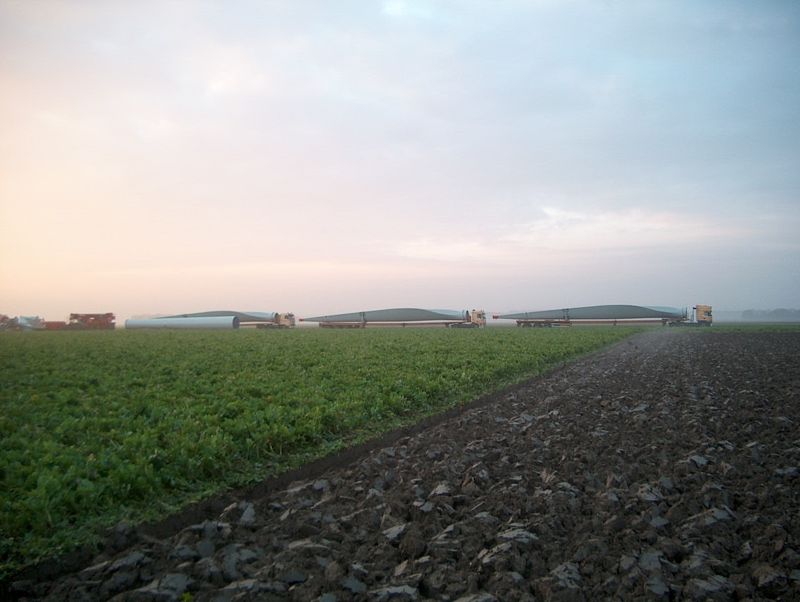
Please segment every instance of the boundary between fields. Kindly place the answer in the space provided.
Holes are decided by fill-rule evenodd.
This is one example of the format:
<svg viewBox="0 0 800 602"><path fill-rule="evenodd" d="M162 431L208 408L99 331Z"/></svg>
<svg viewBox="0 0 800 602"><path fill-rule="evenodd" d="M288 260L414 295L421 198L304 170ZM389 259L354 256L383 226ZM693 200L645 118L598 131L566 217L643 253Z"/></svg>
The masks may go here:
<svg viewBox="0 0 800 602"><path fill-rule="evenodd" d="M659 329L635 333L622 339L570 359L557 363L540 374L422 419L413 424L397 428L355 445L337 451L292 469L268 477L257 483L214 494L205 499L191 503L180 510L160 520L132 525L133 532L122 548L114 541L120 539L115 527L109 528L98 544L87 544L63 555L45 559L0 582L0 599L14 600L22 596L13 591L14 582L36 583L53 580L86 567L99 552L114 554L150 539L164 539L193 524L215 519L230 504L240 500L255 501L287 488L292 482L315 479L332 469L345 467L362 459L371 452L391 445L401 439L412 436L472 410L488 406L510 395L559 373L568 367L610 352L623 345L635 344L637 339L663 331Z"/></svg>

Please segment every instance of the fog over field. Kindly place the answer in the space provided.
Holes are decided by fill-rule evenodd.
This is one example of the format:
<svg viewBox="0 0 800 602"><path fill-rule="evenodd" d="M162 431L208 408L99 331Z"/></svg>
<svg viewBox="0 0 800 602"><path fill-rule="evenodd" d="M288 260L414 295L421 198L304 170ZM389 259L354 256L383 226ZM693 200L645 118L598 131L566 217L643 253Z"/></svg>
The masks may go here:
<svg viewBox="0 0 800 602"><path fill-rule="evenodd" d="M293 311L299 316L401 306L522 310L609 303L672 305L712 304L718 312L800 307L800 5L790 2L422 2L399 0L380 2L0 2L0 312L63 319L71 312L114 312L120 317L219 309Z"/></svg>

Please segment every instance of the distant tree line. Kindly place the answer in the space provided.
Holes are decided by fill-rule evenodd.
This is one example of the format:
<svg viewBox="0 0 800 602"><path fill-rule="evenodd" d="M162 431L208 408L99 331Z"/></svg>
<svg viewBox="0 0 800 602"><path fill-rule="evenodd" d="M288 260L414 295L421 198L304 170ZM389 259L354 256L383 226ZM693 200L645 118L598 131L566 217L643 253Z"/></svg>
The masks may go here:
<svg viewBox="0 0 800 602"><path fill-rule="evenodd" d="M788 322L793 322L800 321L800 309L791 309L779 308L770 310L757 310L749 309L742 312L742 321L748 321Z"/></svg>

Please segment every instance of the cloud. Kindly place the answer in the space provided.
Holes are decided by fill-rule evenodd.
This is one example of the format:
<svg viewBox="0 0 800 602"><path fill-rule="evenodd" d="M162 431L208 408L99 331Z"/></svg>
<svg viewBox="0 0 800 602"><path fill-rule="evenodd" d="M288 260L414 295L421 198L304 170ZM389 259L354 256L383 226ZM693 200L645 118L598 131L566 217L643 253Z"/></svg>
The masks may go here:
<svg viewBox="0 0 800 602"><path fill-rule="evenodd" d="M514 232L505 236L503 242L541 249L581 252L603 250L662 247L683 245L687 242L736 237L744 234L740 229L725 225L700 215L689 215L660 211L655 212L639 209L611 212L575 212L546 206L542 211L543 217L523 225Z"/></svg>
<svg viewBox="0 0 800 602"><path fill-rule="evenodd" d="M383 5L383 13L388 16L394 18L408 18L429 19L432 15L432 10L426 3L412 2L405 0L387 0Z"/></svg>
<svg viewBox="0 0 800 602"><path fill-rule="evenodd" d="M527 263L535 252L538 257L557 257L560 262L566 257L584 256L601 252L623 252L649 250L685 249L689 244L698 246L723 240L729 243L744 238L748 233L748 229L702 217L668 212L656 212L639 209L611 212L580 212L551 207L541 208L541 217L523 224L507 226L495 236L469 240L463 237L445 238L421 238L400 243L395 249L397 255L411 259L445 261L481 261L508 264Z"/></svg>
<svg viewBox="0 0 800 602"><path fill-rule="evenodd" d="M207 49L207 54L202 58L201 73L207 92L212 95L236 95L257 94L266 90L267 82L265 71L258 63L255 57L245 48L238 46L215 45Z"/></svg>
<svg viewBox="0 0 800 602"><path fill-rule="evenodd" d="M458 261L490 258L494 254L491 249L481 242L455 239L447 240L424 238L401 243L396 248L396 254L402 257L412 259L447 261Z"/></svg>
<svg viewBox="0 0 800 602"><path fill-rule="evenodd" d="M282 259L273 261L221 261L214 263L200 263L187 266L177 262L162 261L160 265L149 265L142 267L128 267L98 270L98 273L106 277L138 277L199 278L213 274L220 278L231 276L259 277L264 275L304 277L322 274L353 275L373 275L382 269L381 265L365 262L309 261L295 261Z"/></svg>

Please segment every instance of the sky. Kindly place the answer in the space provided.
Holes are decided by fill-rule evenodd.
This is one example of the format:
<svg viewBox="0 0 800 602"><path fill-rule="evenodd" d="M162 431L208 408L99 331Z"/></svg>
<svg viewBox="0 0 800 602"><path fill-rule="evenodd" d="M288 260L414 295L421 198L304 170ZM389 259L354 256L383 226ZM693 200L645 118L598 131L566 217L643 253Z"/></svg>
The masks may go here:
<svg viewBox="0 0 800 602"><path fill-rule="evenodd" d="M441 1L391 0L176 2L0 0L0 313L65 319L70 312L115 312L119 317L223 309L293 312L300 316L393 307L481 308L495 312L613 303L683 306L704 303L722 310L800 306L800 4L790 1Z"/></svg>

